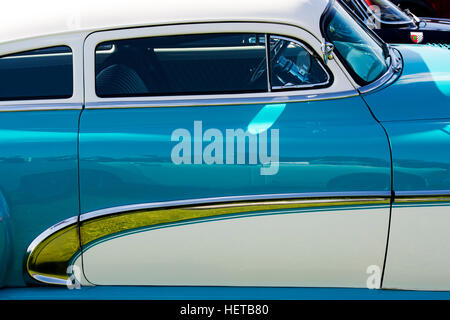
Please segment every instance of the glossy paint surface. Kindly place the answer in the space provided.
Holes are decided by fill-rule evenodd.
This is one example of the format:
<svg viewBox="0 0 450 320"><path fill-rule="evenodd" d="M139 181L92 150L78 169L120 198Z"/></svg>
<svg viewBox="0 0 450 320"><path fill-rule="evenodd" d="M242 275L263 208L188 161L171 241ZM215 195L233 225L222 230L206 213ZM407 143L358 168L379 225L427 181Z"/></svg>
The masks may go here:
<svg viewBox="0 0 450 320"><path fill-rule="evenodd" d="M61 111L0 112L0 190L7 203L9 210L9 222L11 237L10 249L12 253L11 260L7 263L2 262L2 266L8 267L5 285L14 286L24 285L23 262L24 256L28 246L41 232L57 222L78 215L77 165L77 135L79 110Z"/></svg>
<svg viewBox="0 0 450 320"><path fill-rule="evenodd" d="M265 105L231 105L208 107L170 107L111 109L87 109L82 112L80 132L80 190L82 214L113 207L162 201L248 195L275 195L285 193L356 192L390 191L390 155L387 137L381 126L375 121L361 97L322 101ZM84 247L83 258L87 280L95 284L236 285L327 285L321 279L327 275L331 286L363 286L368 262L382 266L386 241L389 206L376 209L352 207L347 210L326 207L316 212L308 210L290 214L256 215L240 218L215 219L164 227L164 223L145 230L111 236ZM194 121L202 121L203 132L212 127L224 133L227 129L242 129L254 135L279 129L279 171L273 175L261 175L261 164L174 164L171 159L171 150L178 142L171 141L172 132L180 128L194 132ZM331 247L336 248L332 259L336 267L329 273L323 267L312 273L308 272L323 264ZM372 225L370 241L361 242L355 247L350 245L360 232L367 233L366 225ZM81 221L82 242L97 230L86 231L89 221ZM246 145L246 159L252 156L248 139ZM122 261L116 268L108 267L112 261ZM189 258L198 256L204 248L204 260ZM241 243L246 250L237 250L236 243ZM249 271L252 275L246 282L242 280ZM116 222L122 230L125 222ZM224 255L218 257L213 248ZM101 274L107 267L111 272ZM250 252L242 261L244 252ZM179 274L176 280L170 274ZM237 212L246 210L237 208Z"/></svg>
<svg viewBox="0 0 450 320"><path fill-rule="evenodd" d="M400 45L396 47L400 52L404 61L404 67L400 78L393 84L388 87L364 95L364 99L367 101L375 116L380 121L412 120L435 119L446 119L450 118L450 51L442 48L437 48L426 46Z"/></svg>
<svg viewBox="0 0 450 320"><path fill-rule="evenodd" d="M439 120L431 121L423 120L417 121L387 122L383 123L389 135L391 141L393 157L394 183L394 189L396 192L401 191L427 191L450 190L450 120Z"/></svg>
<svg viewBox="0 0 450 320"><path fill-rule="evenodd" d="M187 164L175 165L171 160L171 150L177 143L171 141L171 133L178 128L184 128L192 132L194 121L202 120L204 132L207 128L217 128L223 132L227 129L248 128L257 128L257 123L264 123L261 119L265 105L245 105L202 107L105 109L97 110L88 109L83 112L81 120L80 139L81 212L86 213L95 210L130 204L224 196L312 192L390 191L390 155L386 135L359 97L337 100L286 104L281 112L267 113L271 129L279 129L279 172L275 175L263 177L260 173L261 164L225 165Z"/></svg>
<svg viewBox="0 0 450 320"><path fill-rule="evenodd" d="M386 130L390 140L393 160L393 190L397 195L392 209L389 239L384 275L383 288L398 289L433 290L450 290L450 281L448 275L448 255L450 239L448 233L449 207L447 202L434 203L429 199L420 199L406 203L401 203L400 196L410 194L447 194L450 187L450 53L447 49L431 48L420 46L398 46L404 60L404 70L399 80L390 86L364 96L374 113Z"/></svg>

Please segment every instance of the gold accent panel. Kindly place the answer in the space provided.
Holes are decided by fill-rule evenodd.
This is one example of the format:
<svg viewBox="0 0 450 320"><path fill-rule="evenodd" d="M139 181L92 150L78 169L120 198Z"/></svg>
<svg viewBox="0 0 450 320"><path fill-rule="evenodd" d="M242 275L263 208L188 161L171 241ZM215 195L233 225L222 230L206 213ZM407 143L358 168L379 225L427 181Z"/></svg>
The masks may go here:
<svg viewBox="0 0 450 320"><path fill-rule="evenodd" d="M46 277L67 280L67 268L72 258L80 248L79 241L78 226L76 223L68 226L50 235L38 244L29 254L26 265L27 270L30 276L38 275Z"/></svg>

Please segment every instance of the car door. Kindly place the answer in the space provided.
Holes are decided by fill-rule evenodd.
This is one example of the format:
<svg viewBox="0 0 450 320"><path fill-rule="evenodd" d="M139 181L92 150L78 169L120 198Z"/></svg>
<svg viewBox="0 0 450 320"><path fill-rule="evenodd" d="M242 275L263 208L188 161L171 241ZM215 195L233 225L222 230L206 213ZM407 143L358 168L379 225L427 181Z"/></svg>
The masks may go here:
<svg viewBox="0 0 450 320"><path fill-rule="evenodd" d="M127 29L94 33L87 38L85 45L85 106L80 121L79 146L80 168L80 234L83 252L75 263L83 266L86 279L96 285L352 286L365 287L370 265L383 269L390 207L391 166L388 140L382 128L374 119L337 60L331 60L326 66L319 57L321 43L309 33L296 27L266 23L215 23Z"/></svg>

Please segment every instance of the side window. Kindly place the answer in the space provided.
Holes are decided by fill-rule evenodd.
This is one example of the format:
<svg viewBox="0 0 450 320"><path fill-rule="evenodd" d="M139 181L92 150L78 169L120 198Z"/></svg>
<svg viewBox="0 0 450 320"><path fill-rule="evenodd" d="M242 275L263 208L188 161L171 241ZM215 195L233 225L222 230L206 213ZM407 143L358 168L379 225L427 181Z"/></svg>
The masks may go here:
<svg viewBox="0 0 450 320"><path fill-rule="evenodd" d="M99 97L118 97L141 96L174 95L228 93L263 92L269 91L266 70L266 58L265 36L261 34L238 34L207 34L153 37L111 41L99 44L96 49L96 92ZM253 76L258 70L262 70L263 76L259 77Z"/></svg>
<svg viewBox="0 0 450 320"><path fill-rule="evenodd" d="M270 74L272 89L276 90L279 89L306 88L324 86L330 82L330 78L327 72L323 66L310 50L305 46L295 41L283 37L275 36L270 36Z"/></svg>
<svg viewBox="0 0 450 320"><path fill-rule="evenodd" d="M41 99L55 99L70 98L73 93L73 69L72 52L70 48L66 46L60 46L18 53L0 57L0 100L18 100Z"/></svg>

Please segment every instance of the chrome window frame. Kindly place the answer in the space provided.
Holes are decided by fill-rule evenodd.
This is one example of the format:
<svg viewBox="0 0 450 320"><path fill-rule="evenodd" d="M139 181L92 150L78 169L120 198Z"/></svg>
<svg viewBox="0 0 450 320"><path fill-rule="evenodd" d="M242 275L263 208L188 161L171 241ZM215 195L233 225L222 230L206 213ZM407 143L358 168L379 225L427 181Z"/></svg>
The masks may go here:
<svg viewBox="0 0 450 320"><path fill-rule="evenodd" d="M368 93L383 87L391 83L397 79L401 74L403 67L403 61L400 52L396 49L390 48L391 59L391 63L386 73L379 78L373 82L359 88L358 91L362 94Z"/></svg>
<svg viewBox="0 0 450 320"><path fill-rule="evenodd" d="M32 100L36 101L43 100L59 100L70 99L73 95L74 90L73 77L74 68L73 63L73 54L72 50L69 46L63 45L58 46L54 46L24 51L18 52L11 54L0 56L0 61L4 61L7 60L12 61L18 59L23 59L25 60L47 56L48 57L52 56L56 57L61 56L70 56L71 58L72 86L70 95L65 95L31 96L24 95L23 97L6 97L0 96L0 101ZM70 52L58 53L50 53L46 54L38 53L32 53L37 51L49 49L55 49L57 48L65 48L71 51ZM1 77L1 70L0 75ZM33 64L36 65L36 63Z"/></svg>
<svg viewBox="0 0 450 320"><path fill-rule="evenodd" d="M395 50L383 41L376 33L369 29L363 21L346 5L337 0L330 0L327 7L320 18L321 32L324 38L323 43L328 41L327 35L325 29L325 23L329 16L334 6L339 6L350 15L361 28L375 41L380 43L380 45L385 46L389 52L389 58L390 62L385 73L381 74L378 78L368 83L360 83L361 81L366 82L362 78L358 81L359 76L353 71L351 69L347 62L340 61L340 65L345 71L357 89L359 93L367 93L375 90L396 79L396 75L401 74L403 67L403 62L401 54L396 50ZM339 52L334 52L334 60L344 60L341 56Z"/></svg>
<svg viewBox="0 0 450 320"><path fill-rule="evenodd" d="M280 23L266 22L211 22L182 24L159 25L147 27L129 28L92 32L86 39L84 48L85 100L85 109L121 108L154 107L214 106L219 105L258 104L324 100L349 97L358 95L357 87L352 79L338 61L331 61L328 66L334 78L341 81L335 81L327 88L286 89L276 91L272 90L259 93L241 93L219 94L148 96L138 97L102 98L97 96L95 88L95 49L101 42L118 40L157 36L164 36L186 34L225 33L259 33L273 35L282 35L294 39L302 39L313 51L316 55L321 56L321 41L311 33L299 27Z"/></svg>
<svg viewBox="0 0 450 320"><path fill-rule="evenodd" d="M171 92L153 93L133 95L134 94L126 95L118 95L117 97L113 95L109 96L108 95L102 96L97 93L97 81L95 81L96 96L99 98L123 98L140 97L144 98L149 97L156 97L161 96L166 97L189 96L218 95L224 95L248 93L262 93L270 91L268 87L264 89L251 90L247 90L228 92L225 89L223 92L219 91L210 93L201 91L193 93L189 92L183 93ZM212 32L207 33L190 33L175 35L169 35L166 37L177 36L198 36L207 34L218 35L242 35L249 36L256 34L263 36L266 41L266 35L258 32L222 32L218 33ZM253 46L241 46L237 44L227 45L228 46L211 47L212 51L217 48L229 50L233 48L237 52L242 49L246 50L251 48ZM172 50L180 52L178 48L155 48L155 52L160 52L166 50ZM138 41L153 38L161 38L166 36L153 36L134 38ZM264 58L267 62L267 47L265 43L254 47L261 46L260 51L264 45ZM103 42L97 45L95 58L97 58L98 51L98 47L104 44ZM127 38L125 39L116 39L111 41L124 41L131 40ZM264 62L262 59L260 63ZM170 78L170 75L166 76Z"/></svg>
<svg viewBox="0 0 450 320"><path fill-rule="evenodd" d="M70 48L72 52L73 82L73 91L71 98L61 98L27 99L5 100L0 101L0 112L36 111L57 110L80 110L83 108L84 96L83 43L87 34L81 33L72 33L74 34L52 35L17 41L4 43L0 43L0 56L6 56L12 54L51 47L62 46L66 46Z"/></svg>
<svg viewBox="0 0 450 320"><path fill-rule="evenodd" d="M285 87L281 86L272 86L271 75L270 55L267 55L266 60L270 62L268 62L269 67L267 68L267 72L269 80L270 90L292 90L290 89L298 90L303 90L308 88L312 88L325 87L332 84L332 77L329 71L324 67L323 62L318 59L316 54L312 51L300 40L290 38L273 34L269 34L269 41L273 37L283 40L295 43L301 47L314 59L315 59L327 76L327 80L321 83L310 84L302 85L298 85ZM267 42L266 51L270 53L270 42L271 41Z"/></svg>

